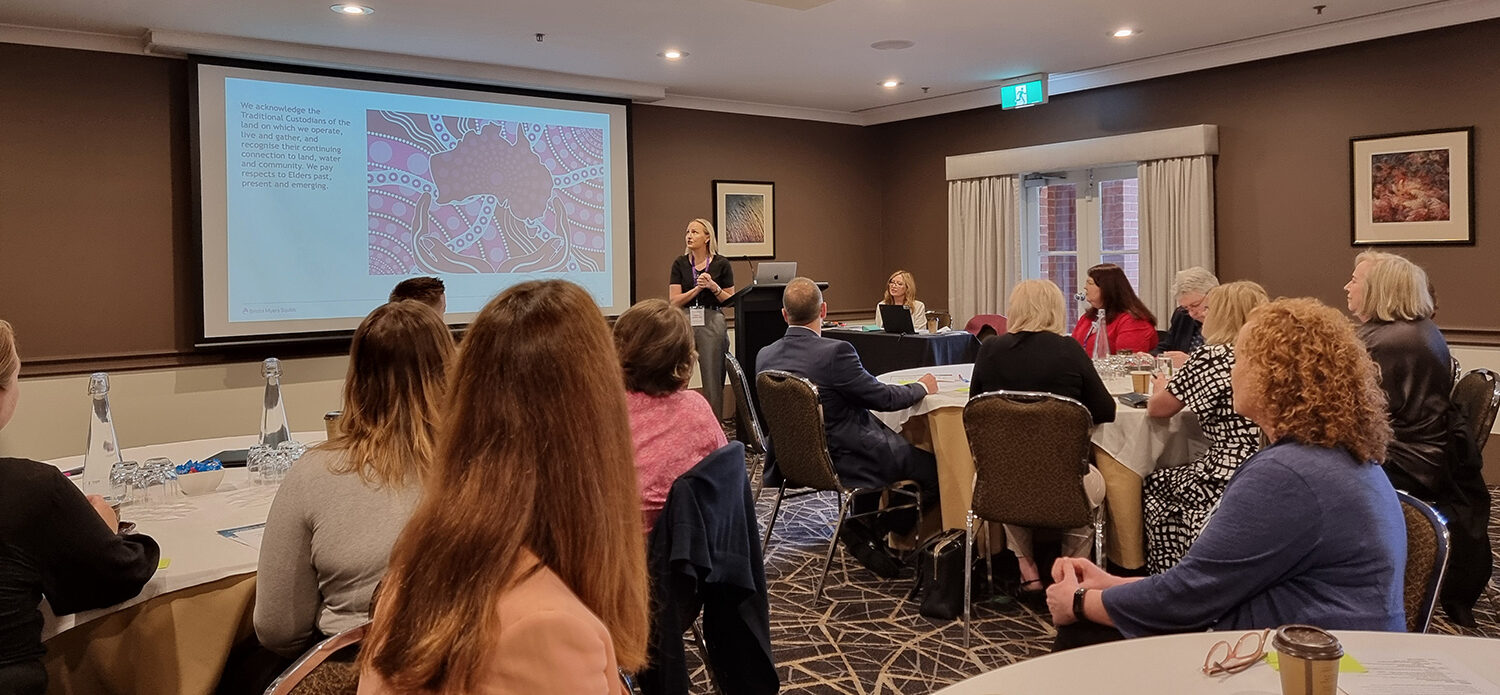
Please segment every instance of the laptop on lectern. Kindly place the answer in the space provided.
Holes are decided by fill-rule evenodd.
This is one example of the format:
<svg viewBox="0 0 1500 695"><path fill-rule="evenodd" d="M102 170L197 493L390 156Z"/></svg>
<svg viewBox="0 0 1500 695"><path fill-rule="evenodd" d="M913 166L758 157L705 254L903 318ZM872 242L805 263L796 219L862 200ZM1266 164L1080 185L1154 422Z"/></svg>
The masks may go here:
<svg viewBox="0 0 1500 695"><path fill-rule="evenodd" d="M753 284L758 285L786 285L791 279L796 278L797 262L762 262L757 266Z"/></svg>
<svg viewBox="0 0 1500 695"><path fill-rule="evenodd" d="M901 304L880 304L879 309L882 323L885 333L912 334L916 332L912 319L912 315L907 307Z"/></svg>

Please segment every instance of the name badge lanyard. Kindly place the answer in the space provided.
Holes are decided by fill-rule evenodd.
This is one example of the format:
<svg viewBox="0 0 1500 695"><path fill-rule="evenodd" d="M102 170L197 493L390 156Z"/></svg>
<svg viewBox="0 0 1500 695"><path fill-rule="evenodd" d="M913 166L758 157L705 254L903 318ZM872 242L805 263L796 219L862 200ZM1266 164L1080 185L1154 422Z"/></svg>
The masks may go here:
<svg viewBox="0 0 1500 695"><path fill-rule="evenodd" d="M706 309L701 300L701 291L694 298L692 307L690 307L690 325L694 327L706 326ZM700 271L693 262L691 255L689 257L691 276L695 285L697 276L703 272L707 272L709 266L711 262L711 257L705 263L704 268Z"/></svg>

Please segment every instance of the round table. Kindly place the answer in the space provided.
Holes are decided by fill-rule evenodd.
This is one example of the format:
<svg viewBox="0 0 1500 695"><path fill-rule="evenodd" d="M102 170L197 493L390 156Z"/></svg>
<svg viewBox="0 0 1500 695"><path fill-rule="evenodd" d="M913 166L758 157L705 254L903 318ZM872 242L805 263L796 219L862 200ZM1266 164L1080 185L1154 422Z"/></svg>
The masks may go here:
<svg viewBox="0 0 1500 695"><path fill-rule="evenodd" d="M1281 695L1279 675L1268 663L1260 662L1240 674L1208 677L1200 671L1209 648L1219 640L1235 641L1242 633L1209 632L1131 639L1057 653L1012 664L937 691L938 695L993 695L1001 693L1232 693L1236 695ZM1366 673L1342 672L1338 686L1350 695L1373 692L1430 695L1453 693L1493 693L1500 690L1500 640L1446 635L1349 631L1335 631L1347 654L1366 669ZM1475 681L1484 689L1465 690L1442 678Z"/></svg>
<svg viewBox="0 0 1500 695"><path fill-rule="evenodd" d="M163 564L136 597L111 607L56 617L43 603L45 661L51 682L49 692L212 693L231 647L240 640L254 637L251 623L259 549L221 535L219 531L265 523L277 486L251 484L243 467L228 469L216 492L197 496L179 495L166 502L150 505L127 505L121 508L122 519L137 523L137 532L149 535L160 545ZM166 456L175 463L207 457L224 450L245 448L257 442L256 434L127 448L121 454L127 461ZM324 440L324 432L295 432L293 438L308 445ZM64 471L82 464L82 455L48 461Z"/></svg>
<svg viewBox="0 0 1500 695"><path fill-rule="evenodd" d="M1144 530L1142 518L1142 479L1154 470L1187 463L1208 448L1196 415L1186 409L1170 418L1147 417L1145 409L1117 404L1115 421L1094 426L1090 436L1095 446L1095 464L1106 480L1106 543L1110 560L1123 567L1136 568L1144 565ZM892 430L903 432L913 419L920 418L926 425L926 434L914 438L928 438L937 459L944 527L962 529L972 495L974 467L962 421L963 408L971 396L969 385L973 363L900 370L879 375L879 381L892 384L913 383L924 374L931 373L938 379L939 390L910 407L899 411L873 413ZM1131 392L1129 378L1118 378L1105 381L1112 394Z"/></svg>

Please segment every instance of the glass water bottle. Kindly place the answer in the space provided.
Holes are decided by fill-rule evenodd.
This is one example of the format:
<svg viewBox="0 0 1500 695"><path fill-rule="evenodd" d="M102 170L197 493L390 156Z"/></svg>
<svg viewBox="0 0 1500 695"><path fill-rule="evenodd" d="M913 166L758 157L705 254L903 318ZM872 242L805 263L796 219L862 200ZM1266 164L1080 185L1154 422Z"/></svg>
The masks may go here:
<svg viewBox="0 0 1500 695"><path fill-rule="evenodd" d="M1107 336L1106 313L1105 309L1099 307L1093 325L1093 331L1095 335L1095 340L1091 356L1094 361L1107 360L1111 355L1110 347Z"/></svg>
<svg viewBox="0 0 1500 695"><path fill-rule="evenodd" d="M263 412L260 430L260 444L274 449L282 443L290 440L289 425L282 398L279 381L281 374L279 360L275 358L268 358L263 362L262 373L266 381L263 402Z"/></svg>
<svg viewBox="0 0 1500 695"><path fill-rule="evenodd" d="M111 414L109 399L109 376L103 372L96 372L90 376L88 390L91 401L89 435L84 461L83 482L82 489L85 494L98 494L112 504L123 502L123 487L111 485L111 476L114 466L122 461Z"/></svg>

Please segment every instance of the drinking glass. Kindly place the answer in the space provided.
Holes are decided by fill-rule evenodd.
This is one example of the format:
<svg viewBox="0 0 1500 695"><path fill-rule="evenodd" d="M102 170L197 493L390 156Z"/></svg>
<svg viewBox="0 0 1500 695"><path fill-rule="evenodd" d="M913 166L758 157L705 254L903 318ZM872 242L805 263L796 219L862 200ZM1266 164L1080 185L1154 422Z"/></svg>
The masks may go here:
<svg viewBox="0 0 1500 695"><path fill-rule="evenodd" d="M264 467L273 448L260 444L249 447L246 466L249 480L254 485L260 485L265 483L263 472Z"/></svg>
<svg viewBox="0 0 1500 695"><path fill-rule="evenodd" d="M136 484L139 465L135 460L116 462L112 467L110 478L110 496L106 499L113 505L122 505L132 501L132 490Z"/></svg>
<svg viewBox="0 0 1500 695"><path fill-rule="evenodd" d="M145 465L152 468L154 475L159 475L163 489L163 497L169 501L178 496L175 465L169 457L154 457L146 460Z"/></svg>

